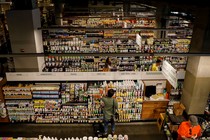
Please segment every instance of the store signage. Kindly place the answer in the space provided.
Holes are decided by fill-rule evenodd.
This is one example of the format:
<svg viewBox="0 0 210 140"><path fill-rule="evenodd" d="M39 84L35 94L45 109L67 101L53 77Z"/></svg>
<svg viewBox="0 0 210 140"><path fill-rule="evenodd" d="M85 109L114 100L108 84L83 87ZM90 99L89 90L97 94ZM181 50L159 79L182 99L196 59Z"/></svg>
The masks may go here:
<svg viewBox="0 0 210 140"><path fill-rule="evenodd" d="M162 73L169 82L174 88L177 88L177 79L178 81L177 74L177 70L170 65L167 61L163 61L162 72Z"/></svg>
<svg viewBox="0 0 210 140"><path fill-rule="evenodd" d="M136 42L140 47L141 45L141 43L142 39L140 35L138 34L136 34Z"/></svg>

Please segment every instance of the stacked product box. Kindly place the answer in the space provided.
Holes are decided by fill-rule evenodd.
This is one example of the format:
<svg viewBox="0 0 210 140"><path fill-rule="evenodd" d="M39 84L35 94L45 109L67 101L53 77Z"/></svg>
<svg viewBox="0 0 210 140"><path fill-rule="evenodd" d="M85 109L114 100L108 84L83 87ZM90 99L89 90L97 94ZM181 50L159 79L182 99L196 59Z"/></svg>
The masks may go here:
<svg viewBox="0 0 210 140"><path fill-rule="evenodd" d="M60 88L59 84L36 84L32 86L31 89L33 96L34 105L35 113L35 117L36 123L57 123L61 120L59 120L60 116L60 107L61 103L60 94L59 90Z"/></svg>
<svg viewBox="0 0 210 140"><path fill-rule="evenodd" d="M7 85L3 87L3 91L4 97L6 101L7 113L8 111L9 118L11 122L29 122L34 121L34 110L33 106L31 90L30 89L32 85L30 84L18 84L17 86L13 85Z"/></svg>

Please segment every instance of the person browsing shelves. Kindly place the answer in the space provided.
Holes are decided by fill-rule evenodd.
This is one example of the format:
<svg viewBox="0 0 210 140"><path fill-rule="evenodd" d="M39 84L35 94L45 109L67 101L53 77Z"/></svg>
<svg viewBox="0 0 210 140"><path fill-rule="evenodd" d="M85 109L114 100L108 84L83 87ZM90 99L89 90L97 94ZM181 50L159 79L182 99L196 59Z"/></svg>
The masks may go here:
<svg viewBox="0 0 210 140"><path fill-rule="evenodd" d="M115 90L111 89L109 89L107 95L103 97L102 98L103 113L104 125L104 135L107 135L108 129L108 125L110 121L111 125L111 129L113 135L115 131L115 123L114 118L115 112L116 112L118 108L118 104L116 100L113 98L112 98L115 93Z"/></svg>

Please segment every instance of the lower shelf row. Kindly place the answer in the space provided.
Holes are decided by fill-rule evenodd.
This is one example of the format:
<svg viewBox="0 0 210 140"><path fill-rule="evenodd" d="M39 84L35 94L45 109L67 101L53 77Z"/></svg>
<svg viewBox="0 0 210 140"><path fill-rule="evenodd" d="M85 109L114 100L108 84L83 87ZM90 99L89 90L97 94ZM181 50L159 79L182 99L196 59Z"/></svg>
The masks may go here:
<svg viewBox="0 0 210 140"><path fill-rule="evenodd" d="M164 112L166 110L168 103L168 99L165 98L164 89L164 85L165 81L158 81L158 86L152 86L152 90L148 95L145 91L145 97L144 94L144 85L143 81L137 80L136 81L130 80L124 80L122 81L104 81L100 82L80 83L36 83L30 84L30 83L15 85L17 86L12 85L16 83L9 84L3 87L3 91L6 102L6 108L9 118L11 122L25 122L48 123L86 123L97 122L103 120L102 97L106 96L107 92L110 88L114 89L116 91L113 98L117 100L119 117L118 122L122 122L137 121L144 119L156 119L160 112ZM11 99L6 97L13 96L22 96L22 95L26 96L34 97L29 99ZM57 96L57 99L53 99L45 98L49 96ZM34 98L35 97L42 97L42 99L38 99Z"/></svg>

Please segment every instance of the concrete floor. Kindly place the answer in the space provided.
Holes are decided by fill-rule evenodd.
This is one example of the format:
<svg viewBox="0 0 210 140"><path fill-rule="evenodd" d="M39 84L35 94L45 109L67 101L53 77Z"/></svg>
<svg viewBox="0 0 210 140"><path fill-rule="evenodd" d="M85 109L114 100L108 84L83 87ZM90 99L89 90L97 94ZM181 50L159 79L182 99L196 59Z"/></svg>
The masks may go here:
<svg viewBox="0 0 210 140"><path fill-rule="evenodd" d="M1 123L0 126L0 136L3 137L33 137L37 137L40 135L60 138L77 137L81 138L84 136L94 136L93 126L90 124L29 124L25 123L13 124L7 124ZM157 127L156 122L140 122L138 123L118 123L116 126L116 134L118 135L120 134L125 135L125 134L129 136L129 140L166 140L166 137L163 132L159 132L158 128Z"/></svg>

